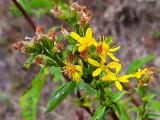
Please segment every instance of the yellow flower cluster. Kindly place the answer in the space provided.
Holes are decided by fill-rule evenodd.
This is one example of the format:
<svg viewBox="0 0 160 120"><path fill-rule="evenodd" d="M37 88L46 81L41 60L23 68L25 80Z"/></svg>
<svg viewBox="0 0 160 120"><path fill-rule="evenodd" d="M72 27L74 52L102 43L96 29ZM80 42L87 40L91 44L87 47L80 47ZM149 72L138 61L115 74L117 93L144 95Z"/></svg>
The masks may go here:
<svg viewBox="0 0 160 120"><path fill-rule="evenodd" d="M120 49L119 45L118 47L110 47L110 44L105 41L104 37L97 42L93 36L92 29L90 28L89 27L86 31L85 36L81 36L74 32L71 32L70 35L73 39L75 39L77 43L76 45L78 48L78 52L82 53L84 51L88 51L88 49L92 46L94 46L96 49L94 54L98 60L92 59L89 55L86 60L87 62L95 67L95 69L92 74L93 78L94 77L100 76L98 77L103 81L113 81L118 90L122 91L123 89L122 85L120 84L124 82L124 83L129 82L129 78L135 77L141 77L141 74L143 74L144 71L142 71L142 73L135 73L135 75L131 74L127 75L119 75L122 65L118 62L120 61L119 59L115 57L113 53L119 50ZM76 65L70 65L69 63L65 63L66 65L66 73L73 77L73 79L77 81L78 82L80 81L82 73L82 66ZM112 61L108 63L107 62L107 57L111 58ZM100 74L103 73L105 74ZM77 68L78 66L78 70ZM70 67L71 66L73 67Z"/></svg>

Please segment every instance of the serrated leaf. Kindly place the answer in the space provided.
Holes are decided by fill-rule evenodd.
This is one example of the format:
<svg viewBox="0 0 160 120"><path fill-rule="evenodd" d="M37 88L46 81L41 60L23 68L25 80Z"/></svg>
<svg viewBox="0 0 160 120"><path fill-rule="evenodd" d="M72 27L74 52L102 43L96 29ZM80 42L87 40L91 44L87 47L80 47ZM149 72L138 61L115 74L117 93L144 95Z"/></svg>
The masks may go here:
<svg viewBox="0 0 160 120"><path fill-rule="evenodd" d="M104 113L106 109L106 106L102 106L100 105L96 110L92 118L90 119L93 120L99 120L102 116L103 118Z"/></svg>
<svg viewBox="0 0 160 120"><path fill-rule="evenodd" d="M141 67L151 61L155 58L155 55L149 55L145 57L137 60L133 61L131 64L128 68L127 72L128 74L133 73L136 71L137 71L137 69Z"/></svg>
<svg viewBox="0 0 160 120"><path fill-rule="evenodd" d="M40 72L35 78L32 82L32 87L22 96L20 100L20 104L22 111L22 112L24 116L25 120L36 120L37 113L38 109L38 105L40 96L40 93L46 80L48 75L47 68L42 68L42 70Z"/></svg>
<svg viewBox="0 0 160 120"><path fill-rule="evenodd" d="M111 100L115 102L119 100L125 93L126 92L115 92L117 93L112 93L114 94L111 98Z"/></svg>
<svg viewBox="0 0 160 120"><path fill-rule="evenodd" d="M71 81L73 82L70 82L66 84L62 87L59 89L54 93L53 94L49 100L49 101L45 110L44 113L47 113L51 111L57 107L67 96L67 95L73 91L76 86L76 82L75 81Z"/></svg>

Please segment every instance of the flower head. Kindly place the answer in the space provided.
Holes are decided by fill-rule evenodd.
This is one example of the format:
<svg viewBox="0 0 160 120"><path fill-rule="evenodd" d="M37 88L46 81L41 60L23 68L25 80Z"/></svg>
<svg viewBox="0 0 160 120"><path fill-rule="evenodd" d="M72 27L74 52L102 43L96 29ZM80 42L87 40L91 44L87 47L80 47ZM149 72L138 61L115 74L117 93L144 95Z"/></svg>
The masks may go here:
<svg viewBox="0 0 160 120"><path fill-rule="evenodd" d="M82 73L82 66L78 65L74 65L69 63L65 61L64 63L66 66L64 68L64 73L68 76L73 78L76 82L80 82Z"/></svg>
<svg viewBox="0 0 160 120"><path fill-rule="evenodd" d="M81 52L84 50L86 50L89 46L94 45L96 44L96 40L93 38L92 33L92 29L90 28L89 27L86 31L85 36L84 37L80 37L77 33L73 32L71 32L70 36L75 39L78 43L76 44L78 47L78 51Z"/></svg>
<svg viewBox="0 0 160 120"><path fill-rule="evenodd" d="M155 70L155 68L153 67L149 67L151 68L139 69L138 70L135 74L134 72L134 77L138 79L138 83L143 86L148 84L149 80L155 80L154 76Z"/></svg>
<svg viewBox="0 0 160 120"><path fill-rule="evenodd" d="M113 53L114 52L115 52L121 48L119 47L114 47L110 48L109 44L106 43L104 39L104 37L101 41L96 44L96 51L98 55L100 55L104 57L109 56L111 59L115 61L119 61L119 59L114 56Z"/></svg>
<svg viewBox="0 0 160 120"><path fill-rule="evenodd" d="M94 66L98 68L92 73L92 76L98 76L101 72L105 70L106 67L105 62L106 64L106 59L102 57L101 56L101 60L102 61L98 62L95 60L91 58L88 58L88 62Z"/></svg>
<svg viewBox="0 0 160 120"><path fill-rule="evenodd" d="M143 69L142 71L142 69L138 69L138 71L133 75L138 79L139 79L144 75L147 73L147 68Z"/></svg>
<svg viewBox="0 0 160 120"><path fill-rule="evenodd" d="M129 80L128 79L134 76L132 74L119 76L118 73L120 72L121 68L121 64L120 64L116 62L112 62L108 64L108 68L111 68L116 67L116 68L115 72L113 72L108 69L106 69L107 75L106 75L101 78L103 82L104 81L110 81L108 80L113 81L114 81L116 86L118 90L122 91L123 89L122 84L121 86L121 82L129 82Z"/></svg>

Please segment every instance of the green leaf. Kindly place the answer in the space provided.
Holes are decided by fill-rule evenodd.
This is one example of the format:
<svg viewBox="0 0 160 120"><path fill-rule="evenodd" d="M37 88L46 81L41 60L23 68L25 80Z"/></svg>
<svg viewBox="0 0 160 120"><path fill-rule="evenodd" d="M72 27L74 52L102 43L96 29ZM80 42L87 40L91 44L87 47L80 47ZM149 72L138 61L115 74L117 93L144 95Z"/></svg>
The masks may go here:
<svg viewBox="0 0 160 120"><path fill-rule="evenodd" d="M104 113L106 109L106 106L104 106L100 105L96 110L91 120L99 120L102 116L103 118Z"/></svg>
<svg viewBox="0 0 160 120"><path fill-rule="evenodd" d="M64 35L62 34L58 36L57 36L55 40L57 43L63 40L64 39Z"/></svg>
<svg viewBox="0 0 160 120"><path fill-rule="evenodd" d="M40 97L40 93L47 78L48 74L47 68L42 68L40 72L34 79L32 82L32 87L22 96L20 100L20 104L22 111L22 112L24 116L25 120L36 120L37 111L38 109L38 104Z"/></svg>
<svg viewBox="0 0 160 120"><path fill-rule="evenodd" d="M122 92L118 91L120 92L113 93L113 96L111 96L111 100L115 102L119 100L125 93L126 92Z"/></svg>
<svg viewBox="0 0 160 120"><path fill-rule="evenodd" d="M108 45L112 43L113 39L112 36L108 36L110 37L106 37L105 40L105 41Z"/></svg>
<svg viewBox="0 0 160 120"><path fill-rule="evenodd" d="M38 54L39 53L32 53L27 59L24 64L24 68L26 65L31 65L34 61L34 60Z"/></svg>
<svg viewBox="0 0 160 120"><path fill-rule="evenodd" d="M119 103L120 104L116 104L116 105L119 115L120 120L130 120L130 118L126 111L126 108L124 107L128 107L126 105Z"/></svg>
<svg viewBox="0 0 160 120"><path fill-rule="evenodd" d="M79 85L80 88L85 90L85 95L87 96L91 96L96 95L96 90L92 88L89 84L87 84L82 81L81 81Z"/></svg>
<svg viewBox="0 0 160 120"><path fill-rule="evenodd" d="M54 75L54 80L57 81L62 80L60 81L64 80L63 76L61 72L61 69L58 67L53 66L51 67L50 68L51 74Z"/></svg>
<svg viewBox="0 0 160 120"><path fill-rule="evenodd" d="M66 84L59 89L54 93L53 94L49 100L49 101L45 110L44 113L50 112L51 111L55 108L66 98L68 94L72 92L76 86L76 82L75 81L71 81L73 82L70 82Z"/></svg>
<svg viewBox="0 0 160 120"><path fill-rule="evenodd" d="M46 63L47 63L46 66L57 66L56 60L55 62L53 59L46 55L42 55L41 53L41 55Z"/></svg>
<svg viewBox="0 0 160 120"><path fill-rule="evenodd" d="M35 0L31 0L31 7L35 8L36 6L36 8L45 7L42 9L46 10L44 8L48 7L48 9L52 7L53 5L54 0L37 0L39 1Z"/></svg>
<svg viewBox="0 0 160 120"><path fill-rule="evenodd" d="M148 118L155 119L160 117L160 115L153 113L149 113L147 117Z"/></svg>
<svg viewBox="0 0 160 120"><path fill-rule="evenodd" d="M139 86L135 88L135 89L139 96L144 97L148 88L147 86Z"/></svg>
<svg viewBox="0 0 160 120"><path fill-rule="evenodd" d="M18 1L29 15L36 14L38 18L39 16L40 18L40 16L45 14L45 13L49 12L49 11L53 6L56 2L55 0L37 0L39 1L35 0L29 0L31 1L25 0L20 0ZM16 16L22 16L21 12L19 10L15 5L11 5L10 9L11 9L12 14Z"/></svg>
<svg viewBox="0 0 160 120"><path fill-rule="evenodd" d="M148 109L155 112L160 112L160 101L152 99L152 100L148 102L147 107L146 105L147 109Z"/></svg>
<svg viewBox="0 0 160 120"><path fill-rule="evenodd" d="M52 40L47 38L48 37L42 37L41 40L44 46L47 50L51 51L54 45L53 41Z"/></svg>
<svg viewBox="0 0 160 120"><path fill-rule="evenodd" d="M145 57L137 60L133 61L131 64L128 68L127 72L128 74L133 73L139 68L151 61L155 58L155 55L149 55Z"/></svg>
<svg viewBox="0 0 160 120"><path fill-rule="evenodd" d="M148 95L147 95L141 99L144 101L149 101L153 99L155 96L156 98L156 94L150 94Z"/></svg>
<svg viewBox="0 0 160 120"><path fill-rule="evenodd" d="M31 15L32 13L32 9L30 5L30 2L27 0L19 0L19 2L26 11Z"/></svg>

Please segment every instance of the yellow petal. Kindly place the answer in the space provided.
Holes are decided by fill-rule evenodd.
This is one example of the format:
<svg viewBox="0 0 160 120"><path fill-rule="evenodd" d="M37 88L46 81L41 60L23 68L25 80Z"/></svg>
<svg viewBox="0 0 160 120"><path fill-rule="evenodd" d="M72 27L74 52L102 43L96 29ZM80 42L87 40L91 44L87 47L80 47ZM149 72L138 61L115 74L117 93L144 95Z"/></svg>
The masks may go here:
<svg viewBox="0 0 160 120"><path fill-rule="evenodd" d="M111 53L107 53L108 57L109 55L111 59L118 62L120 60L118 59Z"/></svg>
<svg viewBox="0 0 160 120"><path fill-rule="evenodd" d="M86 36L87 38L91 38L92 36L92 29L90 28L89 27L86 31Z"/></svg>
<svg viewBox="0 0 160 120"><path fill-rule="evenodd" d="M101 59L101 64L105 64L106 62L106 56L102 55L98 57L102 58Z"/></svg>
<svg viewBox="0 0 160 120"><path fill-rule="evenodd" d="M101 81L106 81L110 80L108 76L109 75L106 75L101 78L103 80Z"/></svg>
<svg viewBox="0 0 160 120"><path fill-rule="evenodd" d="M142 70L141 73L141 74L145 74L147 70L147 68L146 68Z"/></svg>
<svg viewBox="0 0 160 120"><path fill-rule="evenodd" d="M82 38L76 33L74 32L71 32L70 35L71 37L78 41Z"/></svg>
<svg viewBox="0 0 160 120"><path fill-rule="evenodd" d="M114 47L109 49L109 52L114 52L119 50L120 49L120 45L119 47Z"/></svg>
<svg viewBox="0 0 160 120"><path fill-rule="evenodd" d="M119 78L117 79L121 82L129 82L129 80L125 78Z"/></svg>
<svg viewBox="0 0 160 120"><path fill-rule="evenodd" d="M106 68L107 75L109 79L114 81L117 80L116 74L112 72L107 69Z"/></svg>
<svg viewBox="0 0 160 120"><path fill-rule="evenodd" d="M113 74L109 74L109 76L110 80L114 80L113 81L117 80L117 77Z"/></svg>
<svg viewBox="0 0 160 120"><path fill-rule="evenodd" d="M77 71L78 70L79 71L82 76L82 66L78 65L75 65Z"/></svg>
<svg viewBox="0 0 160 120"><path fill-rule="evenodd" d="M94 66L99 67L100 65L100 63L93 59L89 58L88 57L88 62Z"/></svg>
<svg viewBox="0 0 160 120"><path fill-rule="evenodd" d="M96 40L93 38L88 38L91 39L89 43L88 42L88 46L94 45L95 47L97 45Z"/></svg>
<svg viewBox="0 0 160 120"><path fill-rule="evenodd" d="M115 68L116 70L116 74L120 72L121 68L121 64L117 62L111 62L106 66L109 68L113 68L111 69Z"/></svg>
<svg viewBox="0 0 160 120"><path fill-rule="evenodd" d="M102 42L103 49L105 49L108 53L109 47L110 46L106 43L105 42L105 41Z"/></svg>
<svg viewBox="0 0 160 120"><path fill-rule="evenodd" d="M118 80L121 82L129 82L129 80L127 79L134 77L134 75L132 74L128 74L130 75L125 75L118 77Z"/></svg>
<svg viewBox="0 0 160 120"><path fill-rule="evenodd" d="M97 42L94 38L92 38L93 40L92 41L94 46L97 47L98 43Z"/></svg>
<svg viewBox="0 0 160 120"><path fill-rule="evenodd" d="M115 81L115 84L118 90L122 91L123 88L122 87L121 83L119 81Z"/></svg>
<svg viewBox="0 0 160 120"><path fill-rule="evenodd" d="M81 52L86 49L86 46L85 45L81 45L78 47L78 51Z"/></svg>
<svg viewBox="0 0 160 120"><path fill-rule="evenodd" d="M81 78L81 77L78 72L76 72L73 74L73 78L76 82L80 82Z"/></svg>
<svg viewBox="0 0 160 120"><path fill-rule="evenodd" d="M134 74L136 78L140 79L142 75L143 75L141 71L139 71Z"/></svg>
<svg viewBox="0 0 160 120"><path fill-rule="evenodd" d="M97 76L101 73L102 69L100 68L97 68L92 74L92 76L95 76L93 77Z"/></svg>

